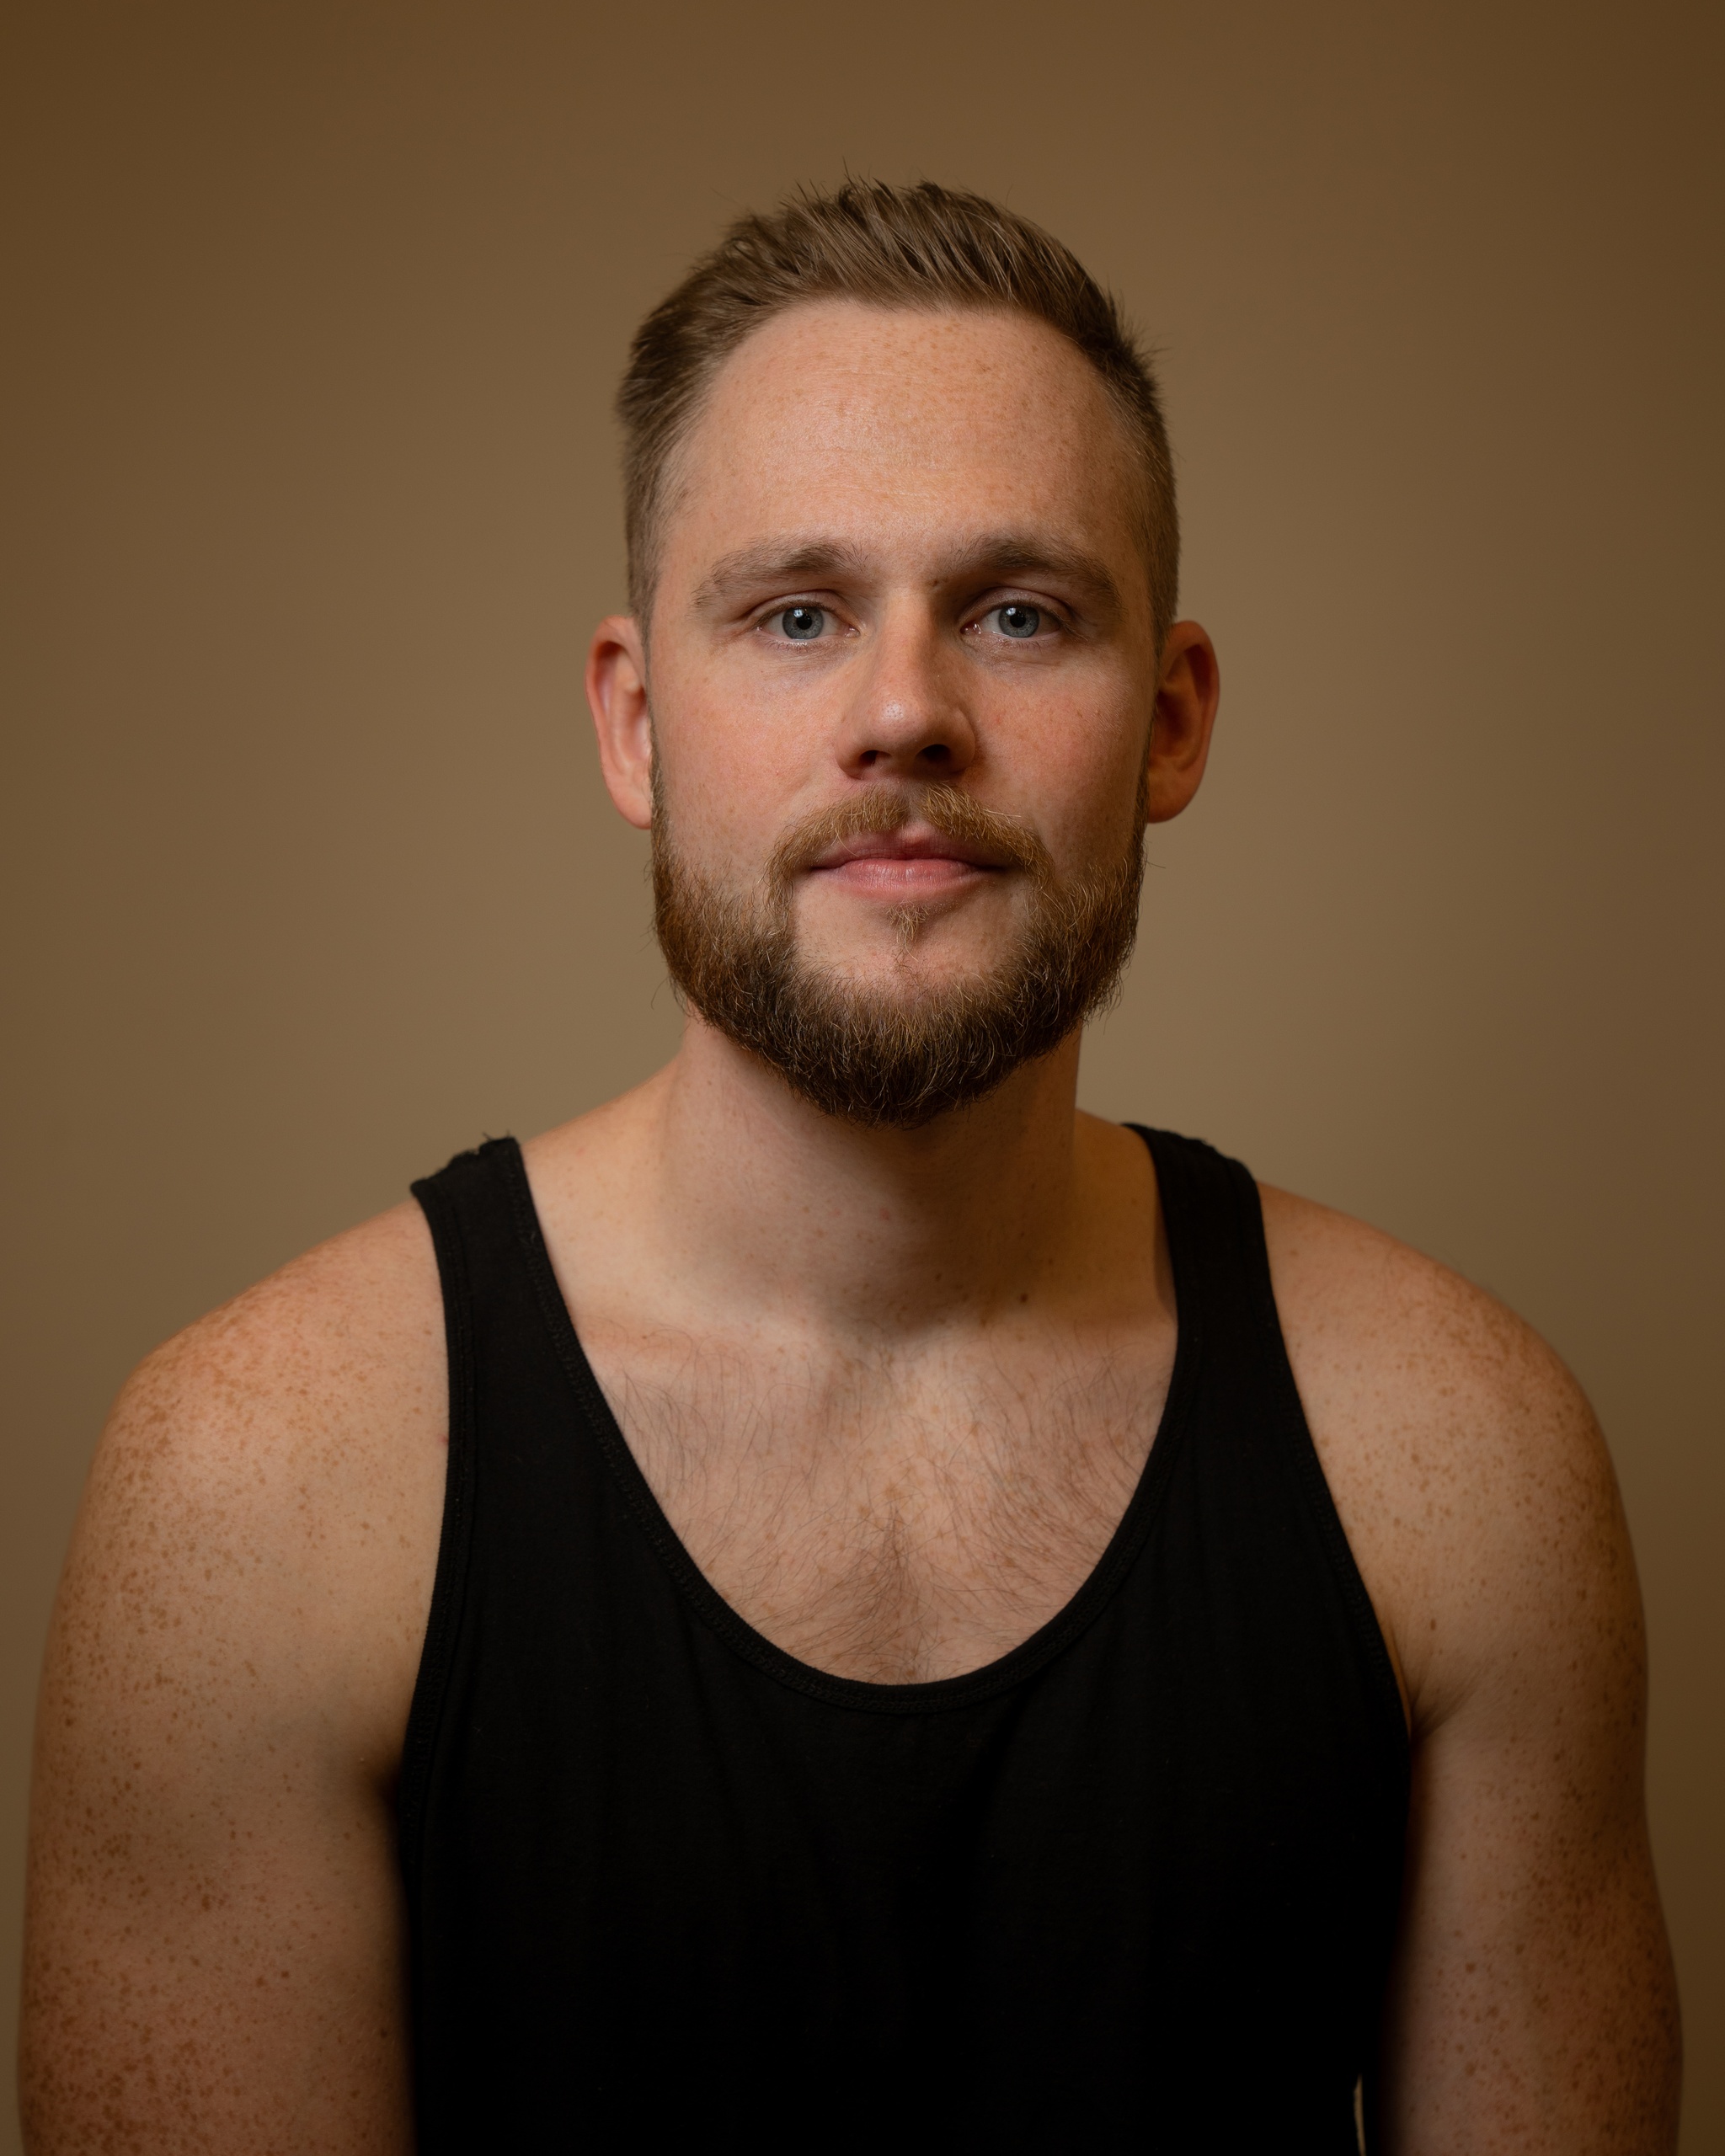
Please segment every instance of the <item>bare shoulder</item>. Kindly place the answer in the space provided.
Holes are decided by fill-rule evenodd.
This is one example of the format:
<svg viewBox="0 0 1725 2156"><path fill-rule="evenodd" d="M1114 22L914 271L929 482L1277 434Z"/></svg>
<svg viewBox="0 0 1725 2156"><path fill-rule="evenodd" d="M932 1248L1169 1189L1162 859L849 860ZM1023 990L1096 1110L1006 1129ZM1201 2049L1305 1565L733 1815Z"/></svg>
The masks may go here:
<svg viewBox="0 0 1725 2156"><path fill-rule="evenodd" d="M30 2147L45 2152L108 2145L154 2150L318 2145L333 2151L407 2145L399 1892L393 1850L392 1796L435 1566L446 1448L441 1308L434 1253L416 1209L402 1207L319 1248L186 1330L146 1360L123 1390L97 1450L56 1606L42 1690L33 1796L24 2031L24 2114Z"/></svg>
<svg viewBox="0 0 1725 2156"><path fill-rule="evenodd" d="M222 1681L216 1642L250 1639L253 1664L286 1621L295 1647L276 1680L318 1684L321 1653L344 1660L347 1641L363 1636L377 1680L350 1701L355 1712L387 1726L411 1685L435 1557L447 1432L441 1295L429 1234L417 1206L403 1205L315 1249L176 1336L138 1367L117 1399L93 1464L62 1593L57 1645L63 1658L85 1623L110 1634L116 1610L140 1597L134 1620L147 1630L195 1628L204 1639L206 1680Z"/></svg>
<svg viewBox="0 0 1725 2156"><path fill-rule="evenodd" d="M1446 1267L1377 1229L1320 1203L1268 1186L1259 1186L1278 1305L1308 1352L1375 1369L1385 1381L1413 1354L1428 1379L1440 1367L1446 1380L1565 1401L1580 1397L1561 1362L1533 1330L1498 1299Z"/></svg>
<svg viewBox="0 0 1725 2156"><path fill-rule="evenodd" d="M1637 1669L1641 1649L1638 1599L1612 1468L1594 1417L1581 1389L1550 1346L1498 1299L1391 1236L1323 1206L1268 1187L1261 1192L1273 1278L1293 1370L1338 1508L1420 1716L1441 1716L1487 1677L1512 1635L1525 1661L1541 1641L1558 1654L1582 1597Z"/></svg>
<svg viewBox="0 0 1725 2156"><path fill-rule="evenodd" d="M218 1748L304 1715L330 1745L360 1746L383 1774L390 1728L404 1714L435 1564L445 1446L441 1315L435 1262L418 1209L403 1206L318 1248L186 1329L147 1358L124 1386L98 1445L56 1606L45 1678L39 1776L77 1775L120 1726L167 1721L147 1753L155 1774L198 1772L185 1741L199 1731L202 1770L227 1772Z"/></svg>
<svg viewBox="0 0 1725 2156"><path fill-rule="evenodd" d="M441 1351L441 1299L430 1234L417 1204L398 1206L317 1246L177 1334L141 1364L121 1395L109 1432L159 1425L163 1403L212 1411L229 1431L257 1428L256 1412L264 1401L278 1401L291 1424L344 1406L355 1393L374 1402L386 1391L416 1395Z"/></svg>
<svg viewBox="0 0 1725 2156"><path fill-rule="evenodd" d="M1626 1528L1605 1446L1583 1395L1550 1348L1498 1300L1391 1239L1319 1206L1267 1189L1263 1202L1274 1285L1295 1376L1338 1511L1400 1668L1411 1714L1413 1788L1403 1913L1378 2057L1367 2093L1375 2145L1409 2156L1449 2148L1668 2153L1674 2146L1679 2046L1674 1987L1648 1844L1642 1785L1647 1677L1639 1598Z"/></svg>

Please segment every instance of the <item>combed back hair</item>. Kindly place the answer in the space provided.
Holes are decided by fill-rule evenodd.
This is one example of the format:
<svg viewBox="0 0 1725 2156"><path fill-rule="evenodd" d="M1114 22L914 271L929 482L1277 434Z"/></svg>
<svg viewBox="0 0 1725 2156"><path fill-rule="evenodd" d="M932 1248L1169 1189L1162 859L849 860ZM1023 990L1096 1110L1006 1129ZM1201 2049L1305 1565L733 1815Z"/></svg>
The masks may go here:
<svg viewBox="0 0 1725 2156"><path fill-rule="evenodd" d="M1116 302L1093 280L1068 248L1031 221L980 196L926 182L906 187L850 179L832 192L800 191L770 215L745 214L643 323L634 339L617 403L624 433L625 510L630 607L645 625L656 581L670 466L717 371L751 332L798 303L845 299L895 309L1011 311L1044 323L1071 341L1097 370L1140 453L1144 483L1141 537L1159 644L1175 614L1179 533L1172 469L1156 380Z"/></svg>

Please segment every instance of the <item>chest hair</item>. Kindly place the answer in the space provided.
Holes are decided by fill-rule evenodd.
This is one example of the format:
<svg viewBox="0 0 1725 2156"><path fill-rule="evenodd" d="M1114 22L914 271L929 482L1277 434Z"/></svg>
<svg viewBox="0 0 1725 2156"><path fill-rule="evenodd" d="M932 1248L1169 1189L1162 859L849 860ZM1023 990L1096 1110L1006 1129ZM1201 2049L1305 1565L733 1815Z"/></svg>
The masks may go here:
<svg viewBox="0 0 1725 2156"><path fill-rule="evenodd" d="M1143 1469L1167 1388L1172 1343L1158 1339L975 1341L959 1350L844 1357L796 1347L723 1344L660 1334L602 1346L594 1364L643 1473L691 1557L727 1604L787 1653L835 1674L884 1683L921 1682L982 1666L1017 1646L1059 1611L1096 1566L1125 1510Z"/></svg>

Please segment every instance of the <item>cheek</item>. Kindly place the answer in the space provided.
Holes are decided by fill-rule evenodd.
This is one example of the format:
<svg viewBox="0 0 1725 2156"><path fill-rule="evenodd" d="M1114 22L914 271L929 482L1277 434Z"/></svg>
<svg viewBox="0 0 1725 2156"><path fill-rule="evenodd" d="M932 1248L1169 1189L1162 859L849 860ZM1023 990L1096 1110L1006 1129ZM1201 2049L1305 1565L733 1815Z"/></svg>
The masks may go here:
<svg viewBox="0 0 1725 2156"><path fill-rule="evenodd" d="M1044 715L1042 723L1024 729L1014 760L1018 766L1016 785L1044 840L1063 870L1076 867L1124 843L1138 822L1147 726L1132 712L1091 707L1073 712L1064 723L1055 724Z"/></svg>
<svg viewBox="0 0 1725 2156"><path fill-rule="evenodd" d="M663 794L682 848L697 858L756 860L769 852L794 813L808 778L806 747L791 730L774 723L772 712L750 708L750 699L726 696L709 673L704 679L666 682L655 702L655 734Z"/></svg>

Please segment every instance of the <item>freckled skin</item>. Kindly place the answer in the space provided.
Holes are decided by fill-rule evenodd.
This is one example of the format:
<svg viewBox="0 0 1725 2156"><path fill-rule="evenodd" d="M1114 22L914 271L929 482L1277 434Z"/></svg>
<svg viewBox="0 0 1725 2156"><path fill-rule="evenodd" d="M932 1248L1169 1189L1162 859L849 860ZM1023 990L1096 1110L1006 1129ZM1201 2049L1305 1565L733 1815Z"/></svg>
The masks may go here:
<svg viewBox="0 0 1725 2156"><path fill-rule="evenodd" d="M24 2118L32 2156L410 2151L403 1919L393 1853L393 1792L435 1570L448 1436L441 1308L428 1232L406 1205L316 1251L160 1349L126 1386L99 1450L56 1610L39 1721L26 1968ZM938 1677L996 1657L1055 1613L1095 1563L1151 1444L1174 1353L1176 1315L1150 1161L1135 1136L1076 1113L1076 1039L923 1132L863 1132L830 1122L696 1018L673 1065L632 1095L529 1144L527 1165L558 1277L635 1454L692 1555L745 1617L805 1660L877 1681ZM1396 2156L1658 2156L1674 2146L1676 2008L1642 1812L1644 1665L1637 1593L1610 1464L1584 1400L1547 1349L1491 1299L1387 1238L1299 1198L1264 1192L1272 1267L1295 1381L1404 1689L1416 1756L1409 1888L1369 2116L1371 2146ZM997 317L907 316L824 306L781 318L729 361L681 462L652 623L656 744L681 841L706 873L758 876L786 825L859 785L935 775L1033 825L1063 877L1119 842L1140 771L1152 820L1179 813L1200 779L1216 695L1209 640L1188 623L1155 648L1118 424L1081 361L1039 327ZM809 946L857 977L927 983L991 961L1016 920L1011 881L954 876L908 955L866 889L803 888L798 922ZM636 623L602 626L589 676L607 785L632 821L649 814L646 648ZM811 529L850 549L818 576L701 596L724 556ZM1007 529L1108 568L1112 602L1049 569L983 574L965 547ZM835 633L810 652L772 641L772 607L796 600L827 609ZM1062 625L1023 648L989 630L1003 595Z"/></svg>
<svg viewBox="0 0 1725 2156"><path fill-rule="evenodd" d="M38 1721L24 2030L25 2134L31 2151L405 2151L409 2149L399 1901L390 1804L435 1562L446 1428L441 1310L429 1242L416 1208L403 1208L309 1256L169 1343L140 1368L116 1406L88 1487L56 1614Z"/></svg>
<svg viewBox="0 0 1725 2156"><path fill-rule="evenodd" d="M1500 1304L1401 1245L1326 1209L1270 1190L1264 1198L1274 1281L1296 1379L1339 1510L1397 1659L1411 1709L1415 1773L1408 1892L1375 2102L1378 2146L1398 2151L1667 2151L1675 2148L1679 2041L1674 1982L1652 1870L1642 1790L1647 1674L1639 1595L1614 1476L1595 1420L1575 1382L1543 1342Z"/></svg>

